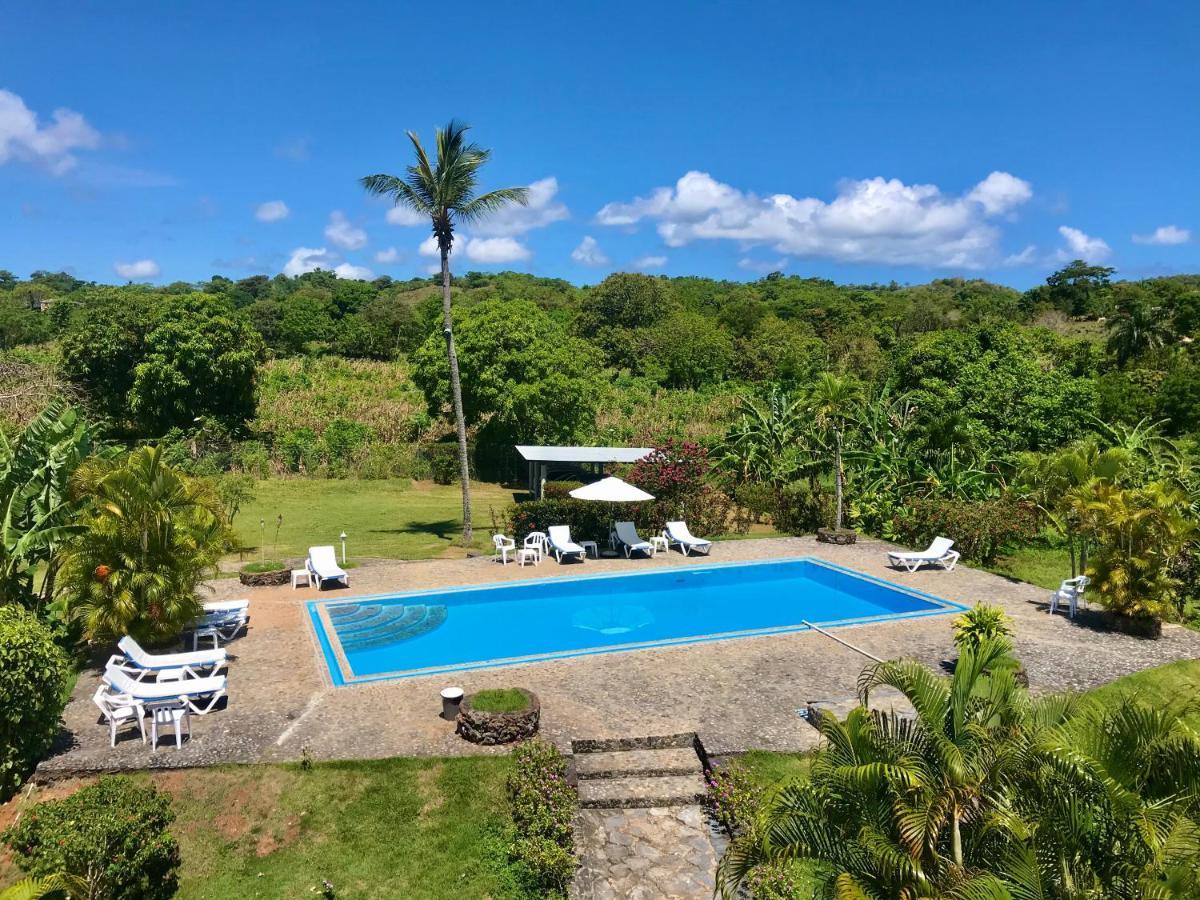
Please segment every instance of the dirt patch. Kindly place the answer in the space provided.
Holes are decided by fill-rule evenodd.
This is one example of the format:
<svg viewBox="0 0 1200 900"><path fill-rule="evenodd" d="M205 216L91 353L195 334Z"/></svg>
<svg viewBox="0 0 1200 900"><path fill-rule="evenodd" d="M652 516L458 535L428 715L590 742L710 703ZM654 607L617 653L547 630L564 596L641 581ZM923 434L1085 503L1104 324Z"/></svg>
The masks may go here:
<svg viewBox="0 0 1200 900"><path fill-rule="evenodd" d="M0 831L12 825L23 812L39 802L64 798L95 781L93 778L78 779L74 778L54 782L44 785L27 784L9 801L0 805Z"/></svg>
<svg viewBox="0 0 1200 900"><path fill-rule="evenodd" d="M416 787L423 801L419 815L424 817L430 814L442 806L444 802L444 797L438 785L438 781L444 768L443 764L439 762L420 770L416 777Z"/></svg>
<svg viewBox="0 0 1200 900"><path fill-rule="evenodd" d="M260 836L255 849L257 857L265 857L279 849L292 843L300 836L301 830L299 816L288 819L283 825L283 828L269 831Z"/></svg>

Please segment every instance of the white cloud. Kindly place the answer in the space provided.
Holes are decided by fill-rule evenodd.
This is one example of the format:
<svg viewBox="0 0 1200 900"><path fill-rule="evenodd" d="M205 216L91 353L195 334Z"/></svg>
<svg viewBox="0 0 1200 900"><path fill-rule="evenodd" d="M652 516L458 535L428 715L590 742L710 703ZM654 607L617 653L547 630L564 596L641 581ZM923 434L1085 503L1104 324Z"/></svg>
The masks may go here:
<svg viewBox="0 0 1200 900"><path fill-rule="evenodd" d="M1005 172L994 171L978 184L966 195L967 199L982 204L986 215L997 215L1007 212L1031 199L1032 193L1031 183Z"/></svg>
<svg viewBox="0 0 1200 900"><path fill-rule="evenodd" d="M151 258L128 262L116 262L113 266L115 272L122 278L129 280L146 280L156 278L161 272L160 266Z"/></svg>
<svg viewBox="0 0 1200 900"><path fill-rule="evenodd" d="M470 261L485 264L496 264L527 260L532 256L530 250L512 237L494 237L490 238L468 238L462 250Z"/></svg>
<svg viewBox="0 0 1200 900"><path fill-rule="evenodd" d="M21 97L11 91L0 89L0 166L12 159L39 164L56 176L71 170L78 163L71 150L96 148L100 142L100 135L80 114L64 108L53 110L51 123L40 124L37 115L27 107Z"/></svg>
<svg viewBox="0 0 1200 900"><path fill-rule="evenodd" d="M662 255L647 255L634 260L632 264L635 269L644 270L663 267L667 262L667 257Z"/></svg>
<svg viewBox="0 0 1200 900"><path fill-rule="evenodd" d="M1189 242L1192 236L1190 230L1173 225L1165 225L1157 228L1151 234L1136 234L1132 236L1133 242L1138 244L1159 245L1166 246L1177 245Z"/></svg>
<svg viewBox="0 0 1200 900"><path fill-rule="evenodd" d="M589 266L605 266L609 264L610 260L600 247L597 241L592 236L585 236L577 247L571 253L571 259L578 263Z"/></svg>
<svg viewBox="0 0 1200 900"><path fill-rule="evenodd" d="M528 248L513 238L507 237L481 238L461 236L453 244L452 253L463 256L470 261L483 264L498 264L526 260L532 255ZM418 253L423 257L438 258L440 254L436 238L431 235L418 246Z"/></svg>
<svg viewBox="0 0 1200 900"><path fill-rule="evenodd" d="M280 221L287 218L290 214L290 209L282 200L274 200L261 203L257 207L255 213L255 217L259 222L270 223Z"/></svg>
<svg viewBox="0 0 1200 900"><path fill-rule="evenodd" d="M1033 244L1029 244L1021 251L1015 254L1011 254L1004 259L1003 265L1008 266L1017 267L1031 265L1037 262L1037 247Z"/></svg>
<svg viewBox="0 0 1200 900"><path fill-rule="evenodd" d="M789 260L786 258L780 258L773 261L761 260L745 257L738 260L738 267L748 271L764 274L783 270L787 267Z"/></svg>
<svg viewBox="0 0 1200 900"><path fill-rule="evenodd" d="M1060 259L1065 261L1078 258L1093 263L1101 262L1111 254L1111 248L1103 239L1090 236L1078 229L1067 226L1060 226L1058 230L1068 246L1064 249L1060 249L1058 255Z"/></svg>
<svg viewBox="0 0 1200 900"><path fill-rule="evenodd" d="M988 220L1000 213L1009 213L1033 194L1027 182L1006 173L995 172L960 196L946 195L936 185L907 185L896 179L874 178L841 182L835 199L799 198L784 193L761 197L717 181L706 173L691 170L672 187L663 187L627 203L609 203L598 212L597 220L604 225L633 225L644 219L655 220L658 233L669 246L682 246L696 240L734 240L745 246L764 244L786 255L829 258L839 261L981 268L998 258L1000 230Z"/></svg>
<svg viewBox="0 0 1200 900"><path fill-rule="evenodd" d="M372 270L366 267L359 266L346 262L335 266L333 270L337 277L343 279L348 279L371 280L375 277Z"/></svg>
<svg viewBox="0 0 1200 900"><path fill-rule="evenodd" d="M402 255L398 249L394 247L389 247L375 253L373 258L375 262L381 264L393 264L397 262L401 259Z"/></svg>
<svg viewBox="0 0 1200 900"><path fill-rule="evenodd" d="M340 210L334 210L331 214L329 222L324 231L326 238L336 246L348 250L359 250L367 244L367 235L365 231L353 225Z"/></svg>
<svg viewBox="0 0 1200 900"><path fill-rule="evenodd" d="M417 212L406 206L397 205L389 209L386 214L386 220L389 224L403 226L430 225L430 220L429 216Z"/></svg>
<svg viewBox="0 0 1200 900"><path fill-rule="evenodd" d="M479 234L494 236L513 236L523 234L534 229L541 228L569 217L569 211L565 205L555 200L558 190L558 183L556 177L549 177L528 184L528 201L526 205L510 204L480 220L472 229Z"/></svg>
<svg viewBox="0 0 1200 900"><path fill-rule="evenodd" d="M319 268L332 271L337 262L337 256L329 252L324 248L314 248L300 247L293 250L283 269L283 274L293 277L315 270Z"/></svg>

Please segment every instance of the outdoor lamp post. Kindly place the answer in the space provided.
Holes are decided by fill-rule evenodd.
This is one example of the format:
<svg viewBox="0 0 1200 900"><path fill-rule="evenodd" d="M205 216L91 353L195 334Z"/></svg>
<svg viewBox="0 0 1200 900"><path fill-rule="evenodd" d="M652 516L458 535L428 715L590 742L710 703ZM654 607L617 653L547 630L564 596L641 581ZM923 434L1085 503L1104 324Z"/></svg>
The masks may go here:
<svg viewBox="0 0 1200 900"><path fill-rule="evenodd" d="M347 535L345 531L343 530L340 535L341 544L342 550L342 564L345 565L346 561L346 543Z"/></svg>

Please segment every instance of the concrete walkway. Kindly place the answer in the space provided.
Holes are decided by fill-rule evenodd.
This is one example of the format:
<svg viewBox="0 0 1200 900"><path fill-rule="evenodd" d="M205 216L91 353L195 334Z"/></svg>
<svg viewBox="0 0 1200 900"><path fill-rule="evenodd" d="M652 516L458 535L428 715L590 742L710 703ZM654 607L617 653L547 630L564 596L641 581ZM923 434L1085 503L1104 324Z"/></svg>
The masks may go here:
<svg viewBox="0 0 1200 900"><path fill-rule="evenodd" d="M251 597L250 634L230 644L229 704L193 721L193 740L181 750L163 748L154 753L129 736L112 749L91 702L99 672L84 672L64 715L67 731L61 752L40 767L42 777L94 771L299 759L304 752L322 760L504 752L464 743L440 716L439 689L454 682L469 690L517 685L536 691L543 702L542 733L566 749L572 739L697 732L709 753L717 755L749 749L802 750L815 744L815 733L796 713L810 700L844 700L854 695L856 678L868 659L822 634L807 632L590 656L444 676L428 676L333 689L304 612L304 602L317 594L287 587L248 589L227 578L212 583L214 598ZM1001 605L1016 621L1018 649L1035 690L1084 689L1171 660L1200 656L1200 634L1168 626L1159 642L1100 632L1044 611L1049 592L964 566L950 572L932 568L912 575L887 569L883 553L890 545L868 540L852 547L829 547L806 537L718 543L712 563L811 555L969 605L982 600ZM321 596L352 596L498 581L705 564L707 560L672 553L654 560L592 560L581 566L545 562L536 569L502 566L487 559L373 563L352 570L353 591L327 591ZM953 656L951 615L839 628L836 634L878 657L913 656L933 666Z"/></svg>

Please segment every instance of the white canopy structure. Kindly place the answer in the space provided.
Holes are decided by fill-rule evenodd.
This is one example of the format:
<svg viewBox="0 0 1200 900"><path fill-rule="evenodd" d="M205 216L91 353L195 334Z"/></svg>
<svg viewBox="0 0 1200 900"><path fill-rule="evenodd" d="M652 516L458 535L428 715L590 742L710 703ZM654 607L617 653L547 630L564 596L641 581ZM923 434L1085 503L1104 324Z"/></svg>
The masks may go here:
<svg viewBox="0 0 1200 900"><path fill-rule="evenodd" d="M603 479L570 491L570 496L576 499L614 503L642 502L656 499L652 495L626 482L619 478L610 476Z"/></svg>
<svg viewBox="0 0 1200 900"><path fill-rule="evenodd" d="M537 498L542 497L542 487L551 473L569 473L572 478L581 470L603 474L603 465L617 463L634 463L653 452L653 448L637 447L601 447L516 445L516 449L527 465L529 490Z"/></svg>

